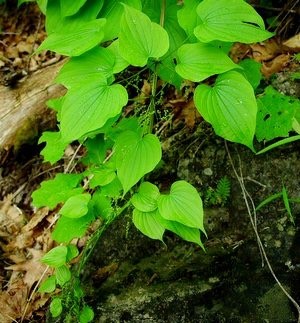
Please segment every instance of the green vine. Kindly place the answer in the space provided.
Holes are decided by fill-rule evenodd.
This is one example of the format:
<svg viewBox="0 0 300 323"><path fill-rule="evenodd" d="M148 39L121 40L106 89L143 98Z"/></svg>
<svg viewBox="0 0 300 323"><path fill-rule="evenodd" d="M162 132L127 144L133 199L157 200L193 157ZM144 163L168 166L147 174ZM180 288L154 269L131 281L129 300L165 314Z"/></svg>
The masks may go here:
<svg viewBox="0 0 300 323"><path fill-rule="evenodd" d="M204 249L200 234L205 234L202 199L196 189L184 180L178 180L171 185L169 192L160 192L159 187L146 180L162 159L162 151L159 137L153 133L156 110L157 85L159 79L178 88L184 79L198 83L194 95L195 105L205 120L211 124L217 134L227 140L243 144L254 151L253 140L256 128L257 103L254 91L255 87L243 72L243 67L234 63L227 55L231 42L251 43L264 40L273 35L265 29L262 19L245 0L185 0L182 4L172 0L83 0L70 2L65 0L37 1L46 16L46 29L48 36L38 50L50 50L70 57L55 80L67 88L67 94L48 103L49 107L57 111L59 132L45 132L39 140L47 144L42 152L45 160L53 164L62 158L66 146L76 140L85 147L87 152L82 160L87 169L79 174L57 174L55 178L42 183L40 188L32 194L33 204L37 207L47 206L51 209L62 203L52 237L58 244L42 258L42 262L54 269L54 274L46 278L39 288L40 292L52 293L60 288L63 292L53 298L49 309L53 317L58 317L63 311L67 312L65 321L89 322L93 320L93 310L84 303L84 293L80 283L80 276L96 245L105 230L130 206L134 225L146 236L163 241L163 235L166 230L172 231L183 239L197 244ZM148 107L140 106L142 117L132 116L124 118L123 109L133 98L126 87L117 81L120 74L131 68L151 71L151 95ZM71 241L84 235L88 227L97 220L103 223L94 233L82 251L79 262L72 268L69 261L79 256L79 250ZM219 183L208 199L210 203L224 204L230 193L230 183L225 176ZM214 77L214 84L210 86L202 81Z"/></svg>

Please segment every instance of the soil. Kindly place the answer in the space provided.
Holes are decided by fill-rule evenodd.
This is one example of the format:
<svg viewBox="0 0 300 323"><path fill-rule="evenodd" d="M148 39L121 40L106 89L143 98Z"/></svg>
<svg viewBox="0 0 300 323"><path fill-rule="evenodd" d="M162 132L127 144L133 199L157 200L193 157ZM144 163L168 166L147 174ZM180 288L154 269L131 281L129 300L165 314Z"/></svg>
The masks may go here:
<svg viewBox="0 0 300 323"><path fill-rule="evenodd" d="M274 194L281 192L284 185L290 199L298 202L291 203L293 219L288 213L281 197L257 211L257 230L274 271L285 288L299 304L300 262L300 205L299 164L300 146L299 142L283 146L264 155L256 156L246 148L228 143L229 154L222 139L214 135L212 130L196 113L192 100L184 101L173 92L166 98L165 108L174 112L173 127L169 129L169 124L159 124L163 141L163 166L151 175L151 181L167 189L175 179L184 179L195 185L205 202L205 219L208 238L203 237L205 252L198 246L184 242L169 232L165 237L165 244L148 239L135 229L128 213L116 221L105 233L98 245L92 259L82 274L87 302L95 311L95 322L182 322L187 323L208 322L297 322L297 313L272 276L266 262L262 257L241 190L230 161L230 155L238 172L242 169L242 177L253 202L257 205ZM4 313L20 321L23 314L27 322L59 322L50 318L48 311L49 295L36 296L26 303L45 269L39 265L40 256L53 246L50 229L57 213L46 209L36 210L31 204L31 194L44 179L53 177L56 172L66 169L76 150L76 144L68 148L63 160L53 166L43 162L39 154L41 147L35 138L30 142L20 145L16 151L9 150L0 169L0 256L2 261L0 267L1 290L0 297L0 322L11 322ZM3 32L0 43L1 83L8 87L17 85L19 80L58 57L46 51L36 56L29 56L45 37L43 17L34 5L29 4L17 11L14 5L0 6L1 14L0 24ZM231 55L237 61L252 56L259 51L267 84L271 84L283 93L299 98L300 83L290 77L299 67L290 57L296 50L282 45L285 40L277 39L263 44L243 45L238 43ZM213 203L208 198L208 192L215 190L220 180L226 176L229 180L231 189L229 198ZM288 37L294 36L295 30L293 18L288 25ZM193 91L193 85L187 85L186 97ZM145 80L143 87L146 92L148 84Z"/></svg>

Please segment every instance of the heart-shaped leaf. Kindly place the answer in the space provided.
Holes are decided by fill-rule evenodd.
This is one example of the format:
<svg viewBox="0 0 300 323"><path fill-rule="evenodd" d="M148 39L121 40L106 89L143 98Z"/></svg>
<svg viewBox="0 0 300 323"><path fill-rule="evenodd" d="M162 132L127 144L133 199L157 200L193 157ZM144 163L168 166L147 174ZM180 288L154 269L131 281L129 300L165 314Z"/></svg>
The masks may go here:
<svg viewBox="0 0 300 323"><path fill-rule="evenodd" d="M78 57L74 57L70 59L70 61L66 63L60 71L55 81L64 85L68 88L75 87L80 87L88 82L97 82L97 79L99 79L99 83L103 83L107 79L112 76L113 72L113 68L115 63L115 58L112 52L105 48L100 47L96 47Z"/></svg>
<svg viewBox="0 0 300 323"><path fill-rule="evenodd" d="M163 225L159 222L160 214L159 216L157 209L156 211L148 212L143 212L136 209L134 209L133 214L133 222L137 229L138 229L145 235L153 239L157 239L162 241L162 239L165 229Z"/></svg>
<svg viewBox="0 0 300 323"><path fill-rule="evenodd" d="M57 246L49 251L41 258L41 262L46 264L52 267L54 267L56 268L61 266L65 264L66 262L67 254L68 250L66 246Z"/></svg>
<svg viewBox="0 0 300 323"><path fill-rule="evenodd" d="M176 67L176 72L185 79L190 80L195 82L199 82L213 75L225 72L235 68L239 68L239 66L233 63L233 61L221 50L217 48L207 44L195 43L197 44L186 44L180 47L178 51L178 64Z"/></svg>
<svg viewBox="0 0 300 323"><path fill-rule="evenodd" d="M83 6L86 1L87 0L75 0L77 1L71 0L62 0L60 1L61 7L61 12L63 16L70 16L74 14Z"/></svg>
<svg viewBox="0 0 300 323"><path fill-rule="evenodd" d="M105 19L98 19L91 21L87 22L83 22L79 20L75 23L75 22L62 28L58 31L49 34L49 35L43 42L38 49L38 51L47 50L51 50L66 56L78 56L91 49L95 46L100 43L104 35L103 31L103 27L106 21Z"/></svg>
<svg viewBox="0 0 300 323"><path fill-rule="evenodd" d="M190 227L182 224L178 222L166 220L162 218L159 221L164 227L166 229L173 232L182 238L183 240L195 243L199 245L203 250L204 248L200 238L200 233L199 229Z"/></svg>
<svg viewBox="0 0 300 323"><path fill-rule="evenodd" d="M157 201L160 195L160 194L159 190L157 186L149 182L143 182L140 186L138 192L132 196L131 201L132 203L135 208L142 212L149 212L153 211L157 209Z"/></svg>
<svg viewBox="0 0 300 323"><path fill-rule="evenodd" d="M194 96L195 105L200 113L207 122L211 123L216 133L220 136L230 141L241 143L253 150L253 140L256 124L257 105L253 89L250 83L239 73L235 71L230 71L223 74L219 75L214 86L212 87L203 84L198 86L195 91Z"/></svg>
<svg viewBox="0 0 300 323"><path fill-rule="evenodd" d="M71 218L79 218L83 216L88 213L88 203L91 199L91 195L87 193L83 194L81 194L73 196L69 198L61 209L59 213L64 216Z"/></svg>
<svg viewBox="0 0 300 323"><path fill-rule="evenodd" d="M125 5L124 6L124 13L121 22L121 28L119 36L119 46L120 52L124 59L134 66L142 66L146 65L149 58L155 58L157 59L161 57L168 51L169 45L169 40L168 33L158 24L151 22L148 16L140 11Z"/></svg>
<svg viewBox="0 0 300 323"><path fill-rule="evenodd" d="M146 174L153 170L160 160L161 158L161 146L157 137L152 134L148 134L142 138L138 133L131 131L126 131L121 133L115 143L116 161L117 174L124 190L124 194Z"/></svg>
<svg viewBox="0 0 300 323"><path fill-rule="evenodd" d="M209 42L213 40L218 40L232 42L252 43L264 40L273 36L273 34L265 30L264 21L253 8L253 7L243 0L217 0L219 1L211 0L204 0L197 6L197 13L201 22L194 30L194 34L201 42Z"/></svg>
<svg viewBox="0 0 300 323"><path fill-rule="evenodd" d="M80 87L73 88L69 90L65 98L61 115L61 132L63 140L69 142L80 138L87 134L100 128L107 122L107 120L117 115L121 112L123 106L127 104L128 97L126 89L122 86L118 84L114 84L110 86L103 83L98 84L99 80L97 78L96 80Z"/></svg>
<svg viewBox="0 0 300 323"><path fill-rule="evenodd" d="M158 206L159 212L164 219L178 222L184 225L202 230L204 233L203 218L203 210L202 201L196 189L190 184L182 180L183 181L178 181L172 184L170 194L166 195L161 195L158 200Z"/></svg>

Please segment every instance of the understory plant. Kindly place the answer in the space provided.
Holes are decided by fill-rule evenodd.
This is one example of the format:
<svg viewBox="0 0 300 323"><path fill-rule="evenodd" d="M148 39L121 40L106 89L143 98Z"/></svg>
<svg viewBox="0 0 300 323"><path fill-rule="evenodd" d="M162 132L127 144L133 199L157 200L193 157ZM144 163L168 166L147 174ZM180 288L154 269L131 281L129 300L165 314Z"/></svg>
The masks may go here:
<svg viewBox="0 0 300 323"><path fill-rule="evenodd" d="M197 244L203 248L200 233L205 235L202 201L195 187L184 180L175 181L167 191L160 191L159 186L149 182L149 174L159 166L162 156L160 137L154 132L158 116L158 82L179 88L185 80L198 83L194 95L194 103L204 120L211 124L216 134L227 140L245 145L254 151L253 140L256 130L256 120L258 106L250 73L241 65L234 63L227 54L233 42L251 43L265 40L273 35L265 29L263 20L247 2L240 0L187 0L183 1L165 0L81 0L75 1L61 0L37 1L46 16L46 29L48 36L37 51L48 50L70 57L56 77L56 82L65 86L68 92L62 97L48 101L48 106L57 112L58 132L44 132L39 143L46 143L42 153L45 160L53 164L61 159L67 146L76 140L85 153L81 160L86 169L81 173L59 173L52 179L42 182L41 187L32 194L33 204L37 207L47 206L52 210L62 203L52 237L58 244L42 258L43 262L55 270L41 285L39 291L51 293L60 288L62 293L56 293L50 305L51 314L55 317L66 311L65 321L71 321L74 317L81 322L90 322L93 318L93 310L84 304L84 292L80 284L80 275L99 238L109 225L129 207L134 225L146 236L163 241L163 235L166 230L172 231L183 239ZM141 105L127 85L126 71L148 72L151 88L149 97ZM78 256L79 252L71 240L84 236L88 227L94 222L101 223L87 243L76 265L70 268L70 261ZM124 109L129 103L134 105L136 112L125 117Z"/></svg>

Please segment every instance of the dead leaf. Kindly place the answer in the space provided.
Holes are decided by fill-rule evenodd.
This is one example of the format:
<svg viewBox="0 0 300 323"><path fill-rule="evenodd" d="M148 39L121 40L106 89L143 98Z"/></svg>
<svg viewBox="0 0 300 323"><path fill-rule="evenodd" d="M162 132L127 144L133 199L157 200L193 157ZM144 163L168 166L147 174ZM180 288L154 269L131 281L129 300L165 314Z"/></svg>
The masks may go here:
<svg viewBox="0 0 300 323"><path fill-rule="evenodd" d="M277 55L282 53L282 50L280 45L276 39L277 38L273 38L264 42L252 44L250 46L252 50L252 58L258 62L261 62L270 60L277 56Z"/></svg>
<svg viewBox="0 0 300 323"><path fill-rule="evenodd" d="M31 289L34 283L38 281L44 273L47 266L39 261L44 254L43 250L38 250L31 248L29 250L28 248L30 258L24 262L13 265L4 268L7 270L11 270L21 272L25 272L23 280L26 285L27 285L29 289Z"/></svg>
<svg viewBox="0 0 300 323"><path fill-rule="evenodd" d="M267 62L263 63L261 70L262 74L267 78L268 78L272 75L281 71L286 67L289 62L290 58L290 55L286 54L281 54L269 62Z"/></svg>
<svg viewBox="0 0 300 323"><path fill-rule="evenodd" d="M283 45L297 52L300 51L300 33L283 42Z"/></svg>

